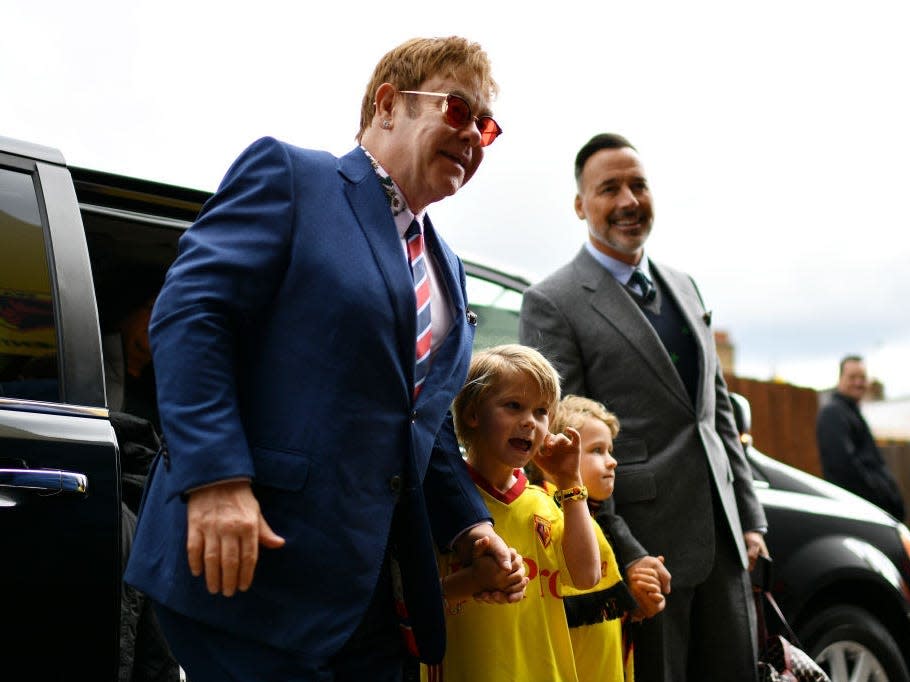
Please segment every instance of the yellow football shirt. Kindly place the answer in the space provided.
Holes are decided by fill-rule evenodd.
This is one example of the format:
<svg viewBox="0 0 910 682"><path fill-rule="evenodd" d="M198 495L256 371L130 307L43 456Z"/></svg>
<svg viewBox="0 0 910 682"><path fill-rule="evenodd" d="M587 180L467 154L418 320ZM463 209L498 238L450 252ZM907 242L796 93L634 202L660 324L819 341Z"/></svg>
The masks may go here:
<svg viewBox="0 0 910 682"><path fill-rule="evenodd" d="M634 679L633 670L633 657L623 638L622 623L623 610L635 604L630 595L622 589L620 572L614 553L598 523L592 518L600 550L602 578L598 584L589 590L578 590L569 586L563 587L562 596L570 600L573 595L594 595L598 593L604 598L600 603L607 606L602 615L603 619L599 622L571 626L569 630L573 648L577 673L579 680L597 680L621 682L630 682ZM615 597L618 591L624 599ZM567 601L567 609L572 610Z"/></svg>
<svg viewBox="0 0 910 682"><path fill-rule="evenodd" d="M440 666L421 666L422 681L434 682L577 682L569 630L561 597L563 575L569 580L561 545L563 526L562 512L544 490L529 484L522 471L516 470L517 483L504 495L490 486L472 471L476 483L493 519L497 533L522 555L530 581L523 600L515 605L487 604L473 600L448 601L446 605L447 648L444 660ZM446 575L461 569L455 556L447 554L440 556L440 574Z"/></svg>

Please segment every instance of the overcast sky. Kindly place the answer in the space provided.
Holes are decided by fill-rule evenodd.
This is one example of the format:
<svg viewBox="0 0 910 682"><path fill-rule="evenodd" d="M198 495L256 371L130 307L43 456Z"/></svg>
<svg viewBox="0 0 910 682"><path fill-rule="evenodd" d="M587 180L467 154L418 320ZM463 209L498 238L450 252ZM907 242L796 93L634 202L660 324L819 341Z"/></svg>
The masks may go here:
<svg viewBox="0 0 910 682"><path fill-rule="evenodd" d="M718 327L727 331L736 347L736 374L823 389L835 384L838 358L851 351L863 354L889 397L910 396L910 236L910 104L907 97L910 60L910 10L906 0L795 0L746 3L727 0L522 3L354 2L147 0L2 0L3 38L0 44L0 134L59 148L71 164L213 191L233 158L262 134L342 154L353 147L363 89L376 61L393 46L413 36L462 35L483 44L502 90L493 110L505 133L491 146L477 175L459 194L429 209L436 225L456 251L538 279L573 257L587 234L572 208L575 189L572 168L576 150L596 132L624 133L638 147L650 179L657 217L647 253L693 274Z"/></svg>

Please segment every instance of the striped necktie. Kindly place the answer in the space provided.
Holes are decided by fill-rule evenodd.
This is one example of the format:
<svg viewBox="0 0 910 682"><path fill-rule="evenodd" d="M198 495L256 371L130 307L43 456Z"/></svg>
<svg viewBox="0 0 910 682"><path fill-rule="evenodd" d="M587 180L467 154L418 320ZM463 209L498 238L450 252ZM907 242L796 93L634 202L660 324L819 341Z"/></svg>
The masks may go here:
<svg viewBox="0 0 910 682"><path fill-rule="evenodd" d="M415 219L410 224L405 234L409 261L413 277L416 299L417 316L416 337L416 353L414 397L418 396L429 369L432 334L431 325L430 287L423 238L420 223Z"/></svg>

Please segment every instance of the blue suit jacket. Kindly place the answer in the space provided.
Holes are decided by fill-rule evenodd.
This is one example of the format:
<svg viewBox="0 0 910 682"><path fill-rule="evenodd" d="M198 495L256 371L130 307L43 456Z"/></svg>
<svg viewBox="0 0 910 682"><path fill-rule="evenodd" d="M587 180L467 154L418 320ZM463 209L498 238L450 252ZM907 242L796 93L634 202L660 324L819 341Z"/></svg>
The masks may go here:
<svg viewBox="0 0 910 682"><path fill-rule="evenodd" d="M455 325L433 357L430 374L417 401L412 398L416 318L412 279L386 197L366 155L358 148L341 158L264 138L251 145L232 165L219 189L184 236L153 313L151 335L162 423L170 455L155 462L125 579L165 606L234 633L322 658L336 652L359 623L376 585L402 480L399 540L417 641L428 661L442 657L444 628L433 542L445 547L460 530L489 516L465 470L452 430L448 407L465 380L474 330L467 322L463 266L426 221L426 241L453 304ZM203 578L190 575L186 555L186 507L181 495L188 489L231 477L250 477L268 524L288 542L281 550L262 550L251 590L230 598L208 595Z"/></svg>

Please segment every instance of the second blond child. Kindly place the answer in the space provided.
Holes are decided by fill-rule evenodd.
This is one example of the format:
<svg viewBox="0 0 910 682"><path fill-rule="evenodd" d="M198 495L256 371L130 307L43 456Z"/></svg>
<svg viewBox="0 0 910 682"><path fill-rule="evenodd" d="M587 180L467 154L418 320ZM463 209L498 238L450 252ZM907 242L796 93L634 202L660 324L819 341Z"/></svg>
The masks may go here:
<svg viewBox="0 0 910 682"><path fill-rule="evenodd" d="M602 564L601 580L592 590L582 591L567 588L564 592L564 604L568 620L578 676L582 680L624 680L628 682L634 679L631 628L632 622L655 615L665 607L665 600L656 571L640 566L629 568L624 583L614 552L601 527L592 519L599 545ZM613 493L617 461L613 456L613 439L619 432L619 419L599 402L581 396L569 395L561 400L550 427L555 433L573 427L580 435L582 481L589 493L587 504L592 517L596 519L597 513ZM545 487L550 490L553 485L545 481Z"/></svg>

